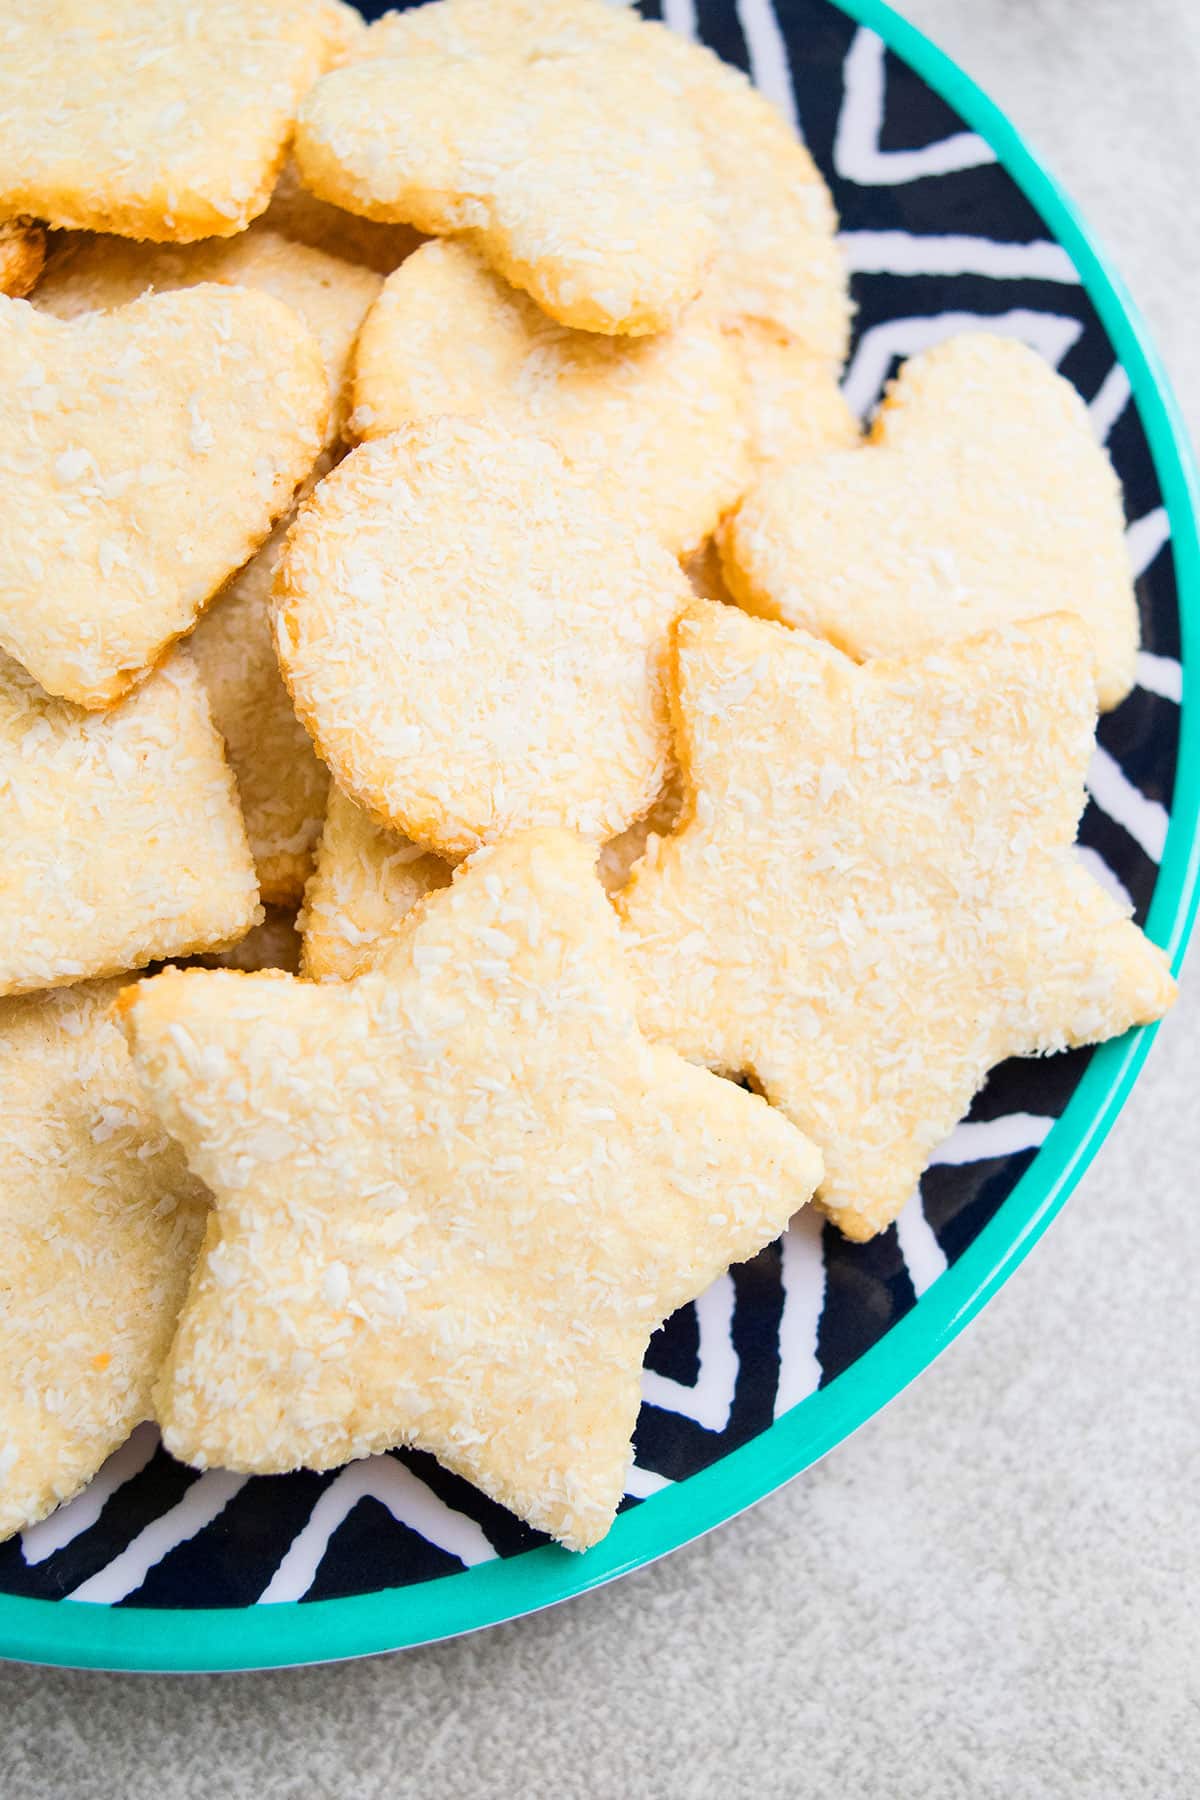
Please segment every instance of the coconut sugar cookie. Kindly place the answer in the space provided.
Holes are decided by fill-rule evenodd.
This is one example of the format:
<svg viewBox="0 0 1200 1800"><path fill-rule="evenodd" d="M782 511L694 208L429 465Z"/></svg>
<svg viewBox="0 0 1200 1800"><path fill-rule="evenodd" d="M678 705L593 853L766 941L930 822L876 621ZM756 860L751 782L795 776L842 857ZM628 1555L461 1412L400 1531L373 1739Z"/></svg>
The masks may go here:
<svg viewBox="0 0 1200 1800"><path fill-rule="evenodd" d="M61 992L0 1001L0 1089L5 1097L0 1142L0 1337L6 1374L0 1386L0 1540L41 1518L83 1486L139 1422L151 1416L151 1388L166 1356L204 1226L208 1199L152 1110L134 1071L122 1032L111 1016L120 983L88 983Z"/></svg>
<svg viewBox="0 0 1200 1800"><path fill-rule="evenodd" d="M698 1062L745 1073L822 1148L826 1172L818 1200L850 1238L867 1240L897 1217L930 1155L961 1117L990 1067L1006 1058L1095 1042L1161 1016L1175 995L1166 961L1072 854L1096 718L1089 635L1074 616L1056 615L905 657L857 666L828 643L700 601L678 625L675 681L685 799L682 823L637 865L620 901L646 1031Z"/></svg>
<svg viewBox="0 0 1200 1800"><path fill-rule="evenodd" d="M1125 696L1133 682L1139 631L1119 486L1107 456L1092 437L1085 407L1073 388L1025 345L982 333L956 338L911 360L894 383L864 449L769 468L723 529L722 558L727 584L746 610L818 633L856 658L891 656L1064 607L1077 612L1088 626L1097 652L1099 703L1109 709Z"/></svg>
<svg viewBox="0 0 1200 1800"><path fill-rule="evenodd" d="M585 53L549 54L517 42L472 57L416 52L394 56L376 53L332 72L314 85L301 110L294 151L302 179L320 198L372 219L402 221L433 235L464 234L498 272L561 323L586 330L637 335L660 330L674 322L700 289L716 238L704 204L706 172L696 133L655 70L611 49L599 36Z"/></svg>
<svg viewBox="0 0 1200 1800"><path fill-rule="evenodd" d="M326 424L327 386L317 343L290 310L262 292L206 285L178 293L148 296L116 311L65 321L37 312L29 303L0 299L0 644L51 692L91 708L116 701L188 629L214 591L258 547L319 454Z"/></svg>
<svg viewBox="0 0 1200 1800"><path fill-rule="evenodd" d="M0 655L0 995L62 985L232 943L260 919L254 870L233 783L199 680L185 652L179 652L132 696L103 714L89 713L49 696L16 664Z"/></svg>
<svg viewBox="0 0 1200 1800"><path fill-rule="evenodd" d="M298 104L315 77L348 49L352 9L321 0L156 0L55 0L54 4L9 4L0 18L0 214L27 213L60 227L91 229L135 238L179 242L238 233L265 208L285 154Z"/></svg>
<svg viewBox="0 0 1200 1800"><path fill-rule="evenodd" d="M340 786L378 819L444 856L464 855L482 842L528 826L563 825L602 842L646 813L661 787L671 747L664 679L670 625L690 600L690 588L675 559L648 534L631 531L602 506L553 444L487 422L444 419L414 425L353 450L300 510L275 579L276 637L281 666L299 715Z"/></svg>
<svg viewBox="0 0 1200 1800"><path fill-rule="evenodd" d="M444 858L422 849L401 834L380 825L331 784L324 825L298 924L302 935L301 972L310 979L351 979L369 967L402 918L428 893L450 885L454 868Z"/></svg>
<svg viewBox="0 0 1200 1800"><path fill-rule="evenodd" d="M363 326L356 351L353 426L361 437L379 436L411 420L446 414L490 417L511 429L551 436L613 509L644 524L680 554L697 548L746 489L749 472L745 430L746 394L737 352L704 306L692 308L673 329L645 338L606 337L561 326L490 270L475 250L456 241L437 241L423 246L392 276Z"/></svg>
<svg viewBox="0 0 1200 1800"><path fill-rule="evenodd" d="M394 831L375 823L367 813L332 785L314 870L308 881L298 926L302 934L302 973L310 979L350 979L371 966L403 917L427 894L450 883L454 865ZM596 864L598 877L610 895L622 888L634 863L646 852L650 835L668 833L678 817L682 797L677 774L672 769L662 792L647 815L601 847ZM230 963L226 952L224 966L246 966Z"/></svg>
<svg viewBox="0 0 1200 1800"><path fill-rule="evenodd" d="M74 319L95 311L110 311L151 292L168 292L208 282L259 289L291 307L313 334L321 350L329 386L329 434L336 436L345 419L351 355L359 327L383 285L376 274L360 265L296 242L279 232L257 224L235 238L178 246L152 245L88 234L72 234L56 249L31 301L34 306L61 319Z"/></svg>
<svg viewBox="0 0 1200 1800"><path fill-rule="evenodd" d="M214 1221L155 1400L168 1449L193 1465L265 1471L330 1466L399 1444L416 1444L568 1548L583 1549L606 1535L623 1490L647 1341L658 1323L725 1269L771 1241L820 1178L820 1157L781 1113L641 1036L614 915L593 873L594 848L567 833L528 833L478 853L448 888L430 895L395 935L377 969L347 983L301 983L284 976L170 971L127 992L124 1013L135 1061L160 1116L214 1196Z"/></svg>
<svg viewBox="0 0 1200 1800"><path fill-rule="evenodd" d="M835 363L812 355L803 345L778 335L773 328L745 320L730 339L740 358L746 388L751 453L757 463L778 462L786 467L829 452L858 448L862 438L860 423L840 391Z"/></svg>
<svg viewBox="0 0 1200 1800"><path fill-rule="evenodd" d="M214 722L221 734L236 781L263 901L275 904L299 903L312 863L313 848L320 835L329 776L296 716L280 672L275 650L269 603L273 577L285 541L282 527L229 583L202 617L188 644L205 685Z"/></svg>
<svg viewBox="0 0 1200 1800"><path fill-rule="evenodd" d="M30 221L21 219L1 219L0 224L0 294L16 297L25 296L37 281L45 262L46 242L44 230Z"/></svg>
<svg viewBox="0 0 1200 1800"><path fill-rule="evenodd" d="M471 61L511 52L516 44L525 55L594 57L602 44L623 70L654 77L682 110L699 146L705 167L704 204L718 245L704 281L705 299L746 362L752 434L788 454L787 408L817 393L820 416L828 416L849 337L850 306L847 274L836 242L837 218L828 189L804 144L767 98L710 50L658 24L641 20L633 8L593 0L437 0L432 4L386 16L367 31L354 56L391 59L441 55ZM794 366L776 357L777 369L764 368L764 343L789 348ZM795 428L803 438L806 403Z"/></svg>
<svg viewBox="0 0 1200 1800"><path fill-rule="evenodd" d="M635 96L638 78L654 77L682 110L699 143L706 170L703 198L715 232L717 251L705 283L729 326L748 319L762 322L834 366L846 353L850 312L845 269L836 244L837 219L829 192L807 149L771 103L745 77L710 50L657 23L643 21L634 9L600 0L437 0L433 3L384 16L354 48L354 59L414 60L441 55L461 61L487 61L515 50L530 58L613 58L617 91Z"/></svg>
<svg viewBox="0 0 1200 1800"><path fill-rule="evenodd" d="M707 49L659 25L641 23L632 15L624 24L665 79L669 75L700 139L710 175L709 209L720 245L707 288L727 325L736 331L745 323L771 327L775 335L803 348L809 357L835 370L847 353L850 315L847 274L836 242L837 218L829 191L806 147L769 101L740 73ZM590 19L601 9L602 0L574 0L586 4Z"/></svg>

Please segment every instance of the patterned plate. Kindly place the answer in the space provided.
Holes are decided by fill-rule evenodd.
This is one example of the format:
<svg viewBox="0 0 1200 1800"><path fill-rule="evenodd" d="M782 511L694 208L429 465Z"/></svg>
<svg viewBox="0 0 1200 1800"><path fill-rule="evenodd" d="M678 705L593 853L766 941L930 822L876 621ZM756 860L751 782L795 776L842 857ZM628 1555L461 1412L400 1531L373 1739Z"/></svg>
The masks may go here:
<svg viewBox="0 0 1200 1800"><path fill-rule="evenodd" d="M162 1669L247 1667L335 1658L415 1643L494 1622L579 1592L682 1544L794 1476L865 1420L933 1358L1016 1265L1065 1198L1113 1119L1150 1044L1146 1031L1095 1051L1003 1065L939 1154L897 1226L868 1246L852 1246L812 1217L671 1319L649 1348L629 1493L609 1540L581 1559L548 1544L423 1454L388 1454L332 1473L249 1479L217 1470L199 1475L171 1461L142 1426L81 1497L0 1550L0 1652L36 1661ZM1145 642L1135 692L1101 724L1081 838L1088 863L1178 959L1195 902L1200 729L1194 701L1182 709L1183 669L1200 659L1200 571L1192 476L1182 431L1135 314L1063 197L997 110L928 41L872 0L662 0L666 20L744 68L797 123L835 192L858 310L845 391L858 410L869 411L898 359L959 329L986 326L1027 340L1077 385L1123 480Z"/></svg>

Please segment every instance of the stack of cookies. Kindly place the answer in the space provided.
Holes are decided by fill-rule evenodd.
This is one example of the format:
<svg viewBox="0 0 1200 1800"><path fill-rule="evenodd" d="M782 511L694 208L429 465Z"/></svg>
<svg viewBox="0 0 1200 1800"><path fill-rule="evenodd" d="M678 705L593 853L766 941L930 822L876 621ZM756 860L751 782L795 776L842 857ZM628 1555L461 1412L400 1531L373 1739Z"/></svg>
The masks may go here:
<svg viewBox="0 0 1200 1800"><path fill-rule="evenodd" d="M572 1549L603 1537L623 1492L646 1340L665 1316L771 1240L810 1198L857 1241L888 1227L993 1063L1102 1039L1160 1016L1174 994L1165 961L1072 854L1096 716L1130 689L1138 634L1117 483L1073 390L1020 344L982 336L944 342L903 368L866 436L837 389L851 314L829 195L805 150L767 102L706 51L601 0L441 0L368 27L338 0L75 0L0 14L0 509L0 1331L10 1377L0 1398L0 1536L49 1512L145 1417L188 1463L270 1473L416 1444Z"/></svg>

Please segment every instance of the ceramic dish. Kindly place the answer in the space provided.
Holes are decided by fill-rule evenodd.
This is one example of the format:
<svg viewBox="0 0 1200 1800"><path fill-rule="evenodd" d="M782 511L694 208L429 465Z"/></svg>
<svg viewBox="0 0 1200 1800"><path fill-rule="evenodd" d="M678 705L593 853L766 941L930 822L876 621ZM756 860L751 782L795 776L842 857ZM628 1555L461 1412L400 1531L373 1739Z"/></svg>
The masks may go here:
<svg viewBox="0 0 1200 1800"><path fill-rule="evenodd" d="M1148 1050L1148 1030L1095 1050L1000 1067L931 1168L898 1225L867 1246L852 1246L813 1216L673 1318L650 1346L629 1496L609 1538L582 1558L550 1545L422 1454L395 1453L330 1473L254 1479L175 1465L143 1426L80 1498L0 1550L0 1653L61 1664L171 1670L251 1667L338 1658L404 1646L493 1623L584 1591L687 1542L795 1476L861 1424L932 1360L1008 1276L1058 1210L1107 1131ZM1182 428L1133 308L1067 201L1003 116L938 50L876 0L674 0L661 8L672 26L698 33L796 118L837 199L858 312L845 390L859 412L869 411L897 360L956 330L984 327L1018 334L1076 383L1123 482L1144 642L1135 692L1102 722L1080 842L1095 873L1126 892L1150 934L1179 960L1196 898L1200 716L1187 681L1200 660L1200 576L1194 486Z"/></svg>

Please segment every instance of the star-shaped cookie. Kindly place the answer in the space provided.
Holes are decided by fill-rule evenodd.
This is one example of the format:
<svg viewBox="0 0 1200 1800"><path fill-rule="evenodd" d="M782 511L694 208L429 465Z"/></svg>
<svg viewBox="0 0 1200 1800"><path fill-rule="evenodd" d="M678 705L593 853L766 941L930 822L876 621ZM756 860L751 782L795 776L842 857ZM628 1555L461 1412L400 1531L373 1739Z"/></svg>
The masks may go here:
<svg viewBox="0 0 1200 1800"><path fill-rule="evenodd" d="M198 677L186 651L179 651L136 692L104 713L90 713L48 696L17 664L0 654L0 996L138 968L154 960L229 945L243 936L261 917L254 869L232 777Z"/></svg>
<svg viewBox="0 0 1200 1800"><path fill-rule="evenodd" d="M329 1466L397 1444L417 1444L568 1547L584 1549L606 1533L623 1489L646 1341L663 1317L773 1238L820 1177L818 1154L779 1112L640 1035L616 917L594 876L594 847L566 833L537 832L486 849L411 914L377 968L353 982L315 985L284 976L170 971L129 991L123 1005L136 1064L163 1119L214 1196L214 1221L156 1400L167 1447L191 1463L266 1471Z"/></svg>
<svg viewBox="0 0 1200 1800"><path fill-rule="evenodd" d="M168 1349L207 1215L207 1198L142 1093L121 1031L111 1017L119 983L98 981L47 994L0 1001L0 1349L5 1373L0 1385L0 1540L41 1517L87 1482L134 1426L151 1415L150 1390Z"/></svg>
<svg viewBox="0 0 1200 1800"><path fill-rule="evenodd" d="M867 1240L897 1216L932 1151L959 1120L990 1067L1005 1058L1094 1042L1161 1016L1175 993L1165 959L1086 872L1072 850L1096 716L1090 642L1077 618L1059 614L912 656L857 666L828 643L701 601L678 623L674 696L685 787L684 816L675 834L656 842L620 898L645 1029L700 1063L745 1073L822 1148L827 1172L818 1199L849 1237Z"/></svg>
<svg viewBox="0 0 1200 1800"><path fill-rule="evenodd" d="M148 295L114 311L64 321L39 312L28 302L0 298L0 644L51 692L88 707L108 706L137 681L192 624L213 592L262 542L320 452L328 409L328 389L318 344L294 313L264 292L206 284L179 292Z"/></svg>
<svg viewBox="0 0 1200 1800"><path fill-rule="evenodd" d="M237 233L265 208L286 151L299 100L316 76L347 50L359 21L351 8L331 0L156 0L54 0L53 4L8 4L0 17L0 216L25 212L59 227L89 228L135 238L182 242Z"/></svg>
<svg viewBox="0 0 1200 1800"><path fill-rule="evenodd" d="M749 611L815 632L857 658L892 655L1061 609L1071 609L1087 622L1096 647L1100 704L1110 709L1133 685L1139 626L1128 559L1121 492L1107 455L1094 441L1085 407L1074 389L1024 344L984 333L957 337L909 361L892 387L865 447L770 465L721 531L722 560L729 591Z"/></svg>

